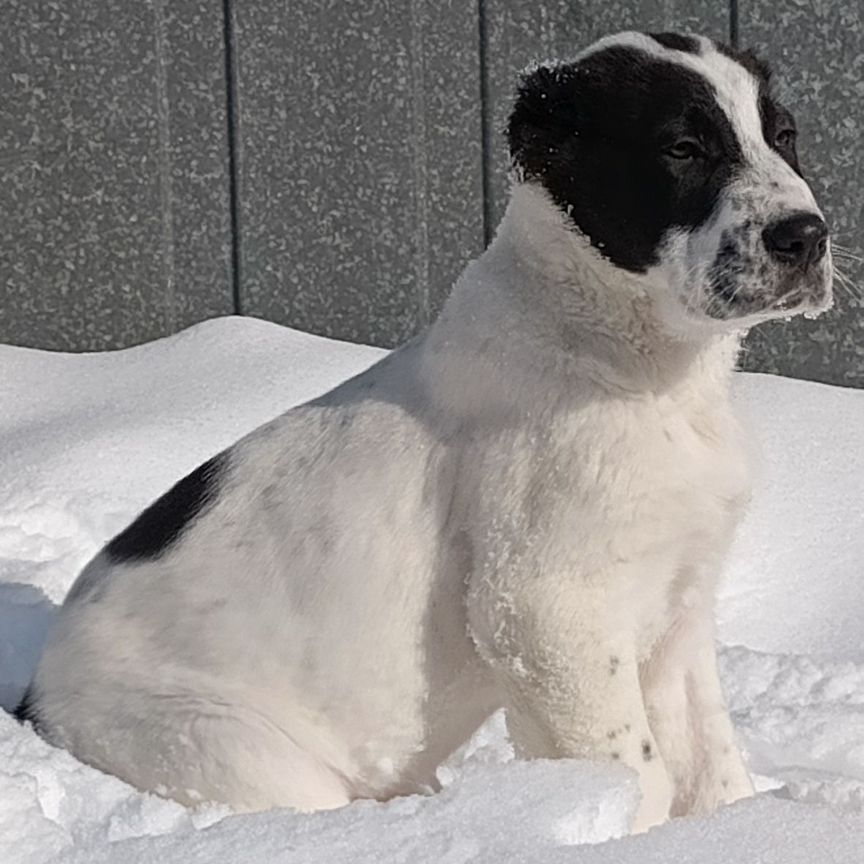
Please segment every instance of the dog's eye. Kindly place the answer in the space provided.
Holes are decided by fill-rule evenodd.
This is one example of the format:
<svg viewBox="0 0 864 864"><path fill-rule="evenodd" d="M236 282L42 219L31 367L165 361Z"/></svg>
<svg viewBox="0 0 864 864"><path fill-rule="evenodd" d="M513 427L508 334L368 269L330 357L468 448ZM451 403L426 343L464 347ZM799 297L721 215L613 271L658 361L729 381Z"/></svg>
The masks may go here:
<svg viewBox="0 0 864 864"><path fill-rule="evenodd" d="M796 130L791 128L783 128L775 135L775 146L780 149L789 149L795 146L797 135Z"/></svg>
<svg viewBox="0 0 864 864"><path fill-rule="evenodd" d="M703 155L702 149L698 142L694 139L688 138L683 138L675 142L664 151L666 155L675 160L690 160L698 158Z"/></svg>

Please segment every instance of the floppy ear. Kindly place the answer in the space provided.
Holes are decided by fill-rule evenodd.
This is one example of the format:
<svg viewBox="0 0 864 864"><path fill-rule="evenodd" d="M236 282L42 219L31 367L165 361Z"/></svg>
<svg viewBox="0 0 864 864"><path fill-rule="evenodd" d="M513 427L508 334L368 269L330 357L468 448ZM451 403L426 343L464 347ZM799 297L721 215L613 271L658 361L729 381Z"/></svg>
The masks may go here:
<svg viewBox="0 0 864 864"><path fill-rule="evenodd" d="M548 173L551 164L564 158L573 158L578 144L579 127L578 102L580 69L571 63L552 67L541 66L522 77L517 89L516 100L506 128L511 163L527 177L541 178Z"/></svg>

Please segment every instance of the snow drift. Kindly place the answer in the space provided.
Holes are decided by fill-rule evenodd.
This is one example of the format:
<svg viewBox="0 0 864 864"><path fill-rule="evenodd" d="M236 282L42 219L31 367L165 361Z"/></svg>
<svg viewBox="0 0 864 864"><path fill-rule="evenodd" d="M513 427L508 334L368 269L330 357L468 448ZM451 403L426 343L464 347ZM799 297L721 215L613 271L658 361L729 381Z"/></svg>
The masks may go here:
<svg viewBox="0 0 864 864"><path fill-rule="evenodd" d="M10 864L54 862L329 862L450 862L696 862L860 862L864 852L864 392L766 376L736 375L736 395L765 457L755 499L729 562L719 609L722 674L739 734L763 794L702 820L678 820L639 837L619 839L636 804L636 785L626 768L568 761L521 763L514 761L498 714L439 771L445 789L435 796L358 803L338 811L308 815L282 811L236 817L214 807L195 812L136 791L52 748L0 711L0 861ZM266 419L323 391L375 361L382 351L326 340L252 319L226 318L201 324L173 337L121 352L70 356L0 345L0 707L13 708L28 681L55 609L82 565L140 509L188 471Z"/></svg>

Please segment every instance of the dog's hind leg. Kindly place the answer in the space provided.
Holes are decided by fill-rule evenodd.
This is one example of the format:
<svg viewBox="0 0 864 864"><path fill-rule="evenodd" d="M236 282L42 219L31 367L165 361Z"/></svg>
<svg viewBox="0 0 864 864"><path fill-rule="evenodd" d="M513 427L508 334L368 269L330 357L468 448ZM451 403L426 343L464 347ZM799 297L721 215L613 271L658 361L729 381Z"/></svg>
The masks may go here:
<svg viewBox="0 0 864 864"><path fill-rule="evenodd" d="M351 801L348 783L339 773L276 728L223 717L199 717L192 725L192 736L201 755L200 769L196 771L199 784L197 791L203 800L224 802L237 811L257 811L280 807L288 807L305 812L342 807ZM170 777L176 778L180 772L171 771Z"/></svg>
<svg viewBox="0 0 864 864"><path fill-rule="evenodd" d="M150 696L146 701L116 703L109 711L95 711L90 715L91 731L87 736L76 735L75 724L68 718L48 714L48 736L69 748L79 759L116 776L144 791L149 791L191 807L205 802L222 803L239 812L288 807L303 811L331 809L345 805L354 797L345 778L315 753L299 745L291 736L252 710L200 698Z"/></svg>

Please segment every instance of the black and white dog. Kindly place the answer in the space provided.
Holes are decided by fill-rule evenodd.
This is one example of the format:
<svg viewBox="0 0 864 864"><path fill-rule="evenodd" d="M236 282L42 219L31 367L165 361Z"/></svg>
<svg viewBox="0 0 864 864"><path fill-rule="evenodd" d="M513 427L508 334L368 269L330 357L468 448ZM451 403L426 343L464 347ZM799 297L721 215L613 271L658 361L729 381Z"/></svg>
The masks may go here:
<svg viewBox="0 0 864 864"><path fill-rule="evenodd" d="M747 445L728 402L729 379L742 333L758 322L830 306L832 270L826 225L799 170L793 118L773 100L764 64L697 36L627 33L603 39L569 63L535 69L522 80L507 131L514 171L511 199L494 244L461 275L440 319L427 332L346 384L260 428L183 479L105 547L78 578L63 606L19 715L84 761L180 802L219 801L239 810L287 806L308 810L435 788L435 767L502 704L518 751L528 757L580 757L619 760L639 773L642 795L636 831L678 814L700 813L753 792L717 682L712 611L715 580L748 491Z"/></svg>

